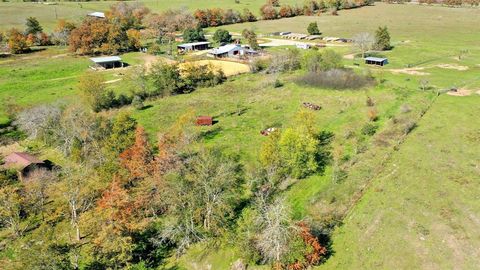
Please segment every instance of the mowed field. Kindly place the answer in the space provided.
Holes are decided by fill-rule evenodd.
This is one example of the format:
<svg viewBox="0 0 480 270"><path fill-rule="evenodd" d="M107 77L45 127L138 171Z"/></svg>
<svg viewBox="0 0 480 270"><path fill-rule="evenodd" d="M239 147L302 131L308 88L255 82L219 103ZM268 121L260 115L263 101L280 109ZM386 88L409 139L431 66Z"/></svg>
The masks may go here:
<svg viewBox="0 0 480 270"><path fill-rule="evenodd" d="M5 30L11 27L23 28L26 18L31 16L36 17L46 30L51 31L55 26L57 19L67 19L73 21L81 21L84 15L94 11L107 11L112 4L119 3L116 1L102 1L80 2L52 2L47 5L41 2L37 3L27 3L10 1L12 2L0 2L0 31ZM243 0L237 4L232 0L210 0L206 1L190 0L177 0L173 1L165 0L142 0L129 3L139 3L143 4L153 12L159 12L171 9L185 8L193 12L197 9L214 8L233 9L241 12L246 8L258 15L260 7L266 2L262 0ZM303 0L283 0L282 3L296 5L294 4L303 5Z"/></svg>

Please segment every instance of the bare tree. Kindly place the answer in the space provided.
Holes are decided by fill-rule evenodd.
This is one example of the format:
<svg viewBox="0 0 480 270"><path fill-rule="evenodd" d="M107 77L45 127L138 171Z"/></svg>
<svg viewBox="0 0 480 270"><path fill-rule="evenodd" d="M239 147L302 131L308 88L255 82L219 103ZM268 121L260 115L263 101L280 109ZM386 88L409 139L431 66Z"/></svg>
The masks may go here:
<svg viewBox="0 0 480 270"><path fill-rule="evenodd" d="M60 108L56 106L50 105L41 105L23 111L18 115L15 123L19 128L27 134L30 139L47 139L46 136L52 131L58 128L58 124L61 117L62 112Z"/></svg>
<svg viewBox="0 0 480 270"><path fill-rule="evenodd" d="M31 205L34 212L40 213L42 220L44 220L44 214L45 206L47 202L48 198L49 189L51 185L57 177L54 172L43 169L36 169L28 175L28 177L24 179L24 189L26 196L29 200Z"/></svg>
<svg viewBox="0 0 480 270"><path fill-rule="evenodd" d="M259 217L257 221L258 225L261 229L256 242L257 249L258 249L266 261L274 263L279 263L281 259L289 250L289 244L292 236L294 227L290 218L289 210L282 199L279 199L271 204L267 204L261 200L258 207L260 212Z"/></svg>
<svg viewBox="0 0 480 270"><path fill-rule="evenodd" d="M363 33L356 34L353 38L354 45L359 49L361 50L362 54L362 58L365 58L365 53L370 50L373 46L375 42L375 38L371 33L365 32L361 32Z"/></svg>

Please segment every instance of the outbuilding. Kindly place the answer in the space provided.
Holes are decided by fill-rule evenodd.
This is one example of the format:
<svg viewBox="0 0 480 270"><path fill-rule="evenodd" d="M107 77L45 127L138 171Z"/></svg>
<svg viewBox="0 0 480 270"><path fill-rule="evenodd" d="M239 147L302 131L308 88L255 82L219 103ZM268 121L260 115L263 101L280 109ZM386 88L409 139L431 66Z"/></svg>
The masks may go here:
<svg viewBox="0 0 480 270"><path fill-rule="evenodd" d="M374 65L383 66L389 63L387 58L371 57L366 57L365 59L365 63L370 65Z"/></svg>
<svg viewBox="0 0 480 270"><path fill-rule="evenodd" d="M95 66L94 68L100 68L109 69L113 68L124 67L124 64L119 56L108 56L106 57L102 57L90 58L91 61L94 62Z"/></svg>
<svg viewBox="0 0 480 270"><path fill-rule="evenodd" d="M189 51L194 51L207 50L209 47L210 42L195 42L193 43L189 43L181 44L177 46L177 49L182 52Z"/></svg>
<svg viewBox="0 0 480 270"><path fill-rule="evenodd" d="M230 44L228 45L222 46L212 50L208 52L208 56L214 57L217 58L228 58L226 57L233 58L238 58L242 56L249 55L253 55L257 54L257 52L253 50L245 48L238 44Z"/></svg>
<svg viewBox="0 0 480 270"><path fill-rule="evenodd" d="M4 158L4 163L3 167L10 169L16 169L19 175L20 179L23 179L27 177L34 171L38 169L51 169L51 162L47 162L43 161L32 155L24 152L14 152Z"/></svg>
<svg viewBox="0 0 480 270"><path fill-rule="evenodd" d="M196 125L203 126L209 126L213 125L213 117L209 116L198 116L196 120Z"/></svg>

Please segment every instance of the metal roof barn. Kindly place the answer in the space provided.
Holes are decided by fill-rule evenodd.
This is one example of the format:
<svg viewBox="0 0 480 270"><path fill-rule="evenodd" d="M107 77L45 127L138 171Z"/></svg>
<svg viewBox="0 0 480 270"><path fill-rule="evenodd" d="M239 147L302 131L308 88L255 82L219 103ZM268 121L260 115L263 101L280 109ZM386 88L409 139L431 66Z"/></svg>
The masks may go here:
<svg viewBox="0 0 480 270"><path fill-rule="evenodd" d="M389 63L387 58L371 57L367 57L365 58L365 62L366 64L375 65L383 66Z"/></svg>
<svg viewBox="0 0 480 270"><path fill-rule="evenodd" d="M203 50L207 50L210 43L211 42L196 42L192 43L189 43L181 44L177 46L178 49L184 51Z"/></svg>
<svg viewBox="0 0 480 270"><path fill-rule="evenodd" d="M121 58L118 56L108 56L106 57L102 57L90 58L90 60L94 62L97 67L101 67L106 69L119 67L123 67L124 65Z"/></svg>

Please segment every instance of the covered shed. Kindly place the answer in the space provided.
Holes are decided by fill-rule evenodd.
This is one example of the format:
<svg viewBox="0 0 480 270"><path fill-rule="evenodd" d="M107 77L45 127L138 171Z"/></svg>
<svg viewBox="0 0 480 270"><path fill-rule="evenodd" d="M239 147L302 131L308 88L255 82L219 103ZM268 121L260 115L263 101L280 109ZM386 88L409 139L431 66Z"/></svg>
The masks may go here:
<svg viewBox="0 0 480 270"><path fill-rule="evenodd" d="M177 48L180 51L184 51L182 52L189 51L196 51L205 50L209 48L209 46L210 42L195 42L193 43L187 43L178 45Z"/></svg>
<svg viewBox="0 0 480 270"><path fill-rule="evenodd" d="M389 63L387 58L371 57L366 57L365 59L365 63L370 65L374 65L383 66Z"/></svg>
<svg viewBox="0 0 480 270"><path fill-rule="evenodd" d="M94 61L95 67L100 67L106 69L122 67L124 67L124 64L119 56L108 56L106 57L102 57L90 58L90 59L93 63Z"/></svg>
<svg viewBox="0 0 480 270"><path fill-rule="evenodd" d="M51 169L51 162L47 162L43 161L32 155L24 152L14 152L4 158L5 164L4 162L4 167L10 169L15 169L19 172L19 177L22 179L29 176L31 172L37 169Z"/></svg>

